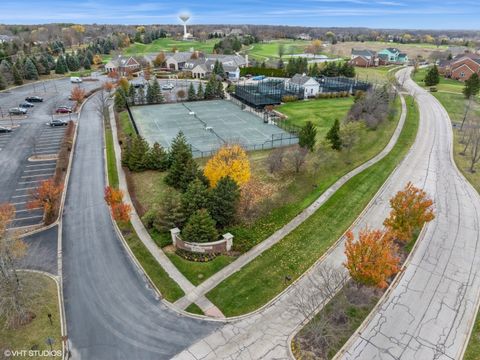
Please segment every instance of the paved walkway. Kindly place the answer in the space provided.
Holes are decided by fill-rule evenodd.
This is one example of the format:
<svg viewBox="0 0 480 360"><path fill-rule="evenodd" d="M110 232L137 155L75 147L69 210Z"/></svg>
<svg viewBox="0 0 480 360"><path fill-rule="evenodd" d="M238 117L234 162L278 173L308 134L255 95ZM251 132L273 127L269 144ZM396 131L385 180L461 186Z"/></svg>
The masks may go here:
<svg viewBox="0 0 480 360"><path fill-rule="evenodd" d="M289 359L289 338L306 320L304 312L300 311L297 304L299 298L321 304L328 299L324 299L314 284L321 284L319 274L322 268L332 268L346 271L342 264L345 260L344 250L346 238L342 237L325 255L291 286L269 304L260 310L237 321L229 323L177 355L174 359L179 360L262 359ZM389 210L389 198L395 193L396 189L404 186L404 181L399 182L397 177L401 171L397 168L378 192L351 228L353 232L357 232L368 224L377 227L381 225L385 216ZM402 98L403 111L401 120L402 126L405 120L406 110L405 103ZM409 164L405 159L401 165ZM390 188L393 184L395 189Z"/></svg>
<svg viewBox="0 0 480 360"><path fill-rule="evenodd" d="M247 252L243 254L236 260L219 271L207 279L191 291L187 292L185 296L175 302L175 305L183 309L187 307L193 302L195 302L206 294L227 278L242 268L264 252L273 246L294 230L313 214L342 186L353 177L382 159L388 154L396 143L403 127L405 121L406 111L405 103L402 97L402 113L398 125L386 147L378 154L374 157L345 175L338 180L322 194L319 198L288 223L265 240Z"/></svg>
<svg viewBox="0 0 480 360"><path fill-rule="evenodd" d="M123 190L125 195L125 201L132 206L131 219L131 223L135 230L138 236L156 260L168 274L182 289L186 293L190 293L194 291L195 287L175 266L165 254L155 243L144 226L134 207L129 194L125 174L121 162L121 149L118 141L117 128L113 111L113 107L109 107L110 120L112 130L114 147L116 159L116 164L119 177L119 188ZM201 308L205 315L219 318L224 317L221 311L204 296L198 296L194 302Z"/></svg>

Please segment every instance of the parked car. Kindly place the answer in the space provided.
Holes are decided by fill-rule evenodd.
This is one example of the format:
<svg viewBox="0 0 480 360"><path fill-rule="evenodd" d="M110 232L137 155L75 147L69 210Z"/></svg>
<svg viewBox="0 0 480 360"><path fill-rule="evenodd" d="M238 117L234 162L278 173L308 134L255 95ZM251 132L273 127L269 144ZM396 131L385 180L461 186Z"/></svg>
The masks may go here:
<svg viewBox="0 0 480 360"><path fill-rule="evenodd" d="M42 98L38 96L30 96L25 98L25 101L32 103L33 102L43 102L43 98Z"/></svg>
<svg viewBox="0 0 480 360"><path fill-rule="evenodd" d="M66 121L58 119L53 119L47 124L50 125L52 127L62 126L66 126L68 125L68 121Z"/></svg>
<svg viewBox="0 0 480 360"><path fill-rule="evenodd" d="M12 131L12 129L7 127L0 126L0 133L8 133Z"/></svg>
<svg viewBox="0 0 480 360"><path fill-rule="evenodd" d="M27 113L27 109L23 108L17 107L16 108L12 108L8 111L10 115L25 115Z"/></svg>
<svg viewBox="0 0 480 360"><path fill-rule="evenodd" d="M70 77L71 84L72 83L82 83L82 79L79 77Z"/></svg>
<svg viewBox="0 0 480 360"><path fill-rule="evenodd" d="M162 90L170 90L174 89L175 86L173 84L169 83L165 84L164 83L161 87Z"/></svg>
<svg viewBox="0 0 480 360"><path fill-rule="evenodd" d="M146 86L142 83L135 83L133 84L134 88L143 88Z"/></svg>
<svg viewBox="0 0 480 360"><path fill-rule="evenodd" d="M20 103L19 106L21 108L29 108L34 107L34 104L31 103L27 101Z"/></svg>
<svg viewBox="0 0 480 360"><path fill-rule="evenodd" d="M72 108L71 108L67 106L60 106L59 108L58 106L55 112L58 113L70 113L72 112Z"/></svg>

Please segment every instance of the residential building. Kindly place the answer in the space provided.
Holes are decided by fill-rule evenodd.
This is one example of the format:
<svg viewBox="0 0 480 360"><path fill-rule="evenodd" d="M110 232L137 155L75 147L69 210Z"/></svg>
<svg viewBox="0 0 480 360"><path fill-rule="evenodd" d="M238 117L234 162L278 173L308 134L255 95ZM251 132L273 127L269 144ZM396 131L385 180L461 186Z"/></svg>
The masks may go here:
<svg viewBox="0 0 480 360"><path fill-rule="evenodd" d="M296 74L287 82L291 89L303 89L304 93L304 98L314 97L319 93L320 89L320 84L312 77L308 76L304 74Z"/></svg>
<svg viewBox="0 0 480 360"><path fill-rule="evenodd" d="M105 66L105 70L109 73L114 71L121 75L126 75L133 72L140 70L141 66L139 62L133 57L125 57L120 55L115 58L109 61Z"/></svg>
<svg viewBox="0 0 480 360"><path fill-rule="evenodd" d="M365 49L361 50L357 49L352 49L351 53L351 57L350 64L356 66L361 67L365 67L378 66L378 59L375 52L371 50Z"/></svg>
<svg viewBox="0 0 480 360"><path fill-rule="evenodd" d="M312 40L312 38L309 34L305 33L302 33L298 35L297 34L296 39L300 40L304 40L308 41Z"/></svg>
<svg viewBox="0 0 480 360"><path fill-rule="evenodd" d="M466 53L455 56L452 60L448 60L440 62L438 67L441 74L447 77L461 81L465 81L470 78L472 74L476 73L480 75L480 56L476 54L472 53Z"/></svg>
<svg viewBox="0 0 480 360"><path fill-rule="evenodd" d="M409 61L408 56L406 53L402 53L398 48L387 48L378 52L378 57L381 64L403 64L408 62Z"/></svg>
<svg viewBox="0 0 480 360"><path fill-rule="evenodd" d="M166 67L172 70L182 70L185 65L186 62L189 61L192 57L192 52L176 52L166 57Z"/></svg>

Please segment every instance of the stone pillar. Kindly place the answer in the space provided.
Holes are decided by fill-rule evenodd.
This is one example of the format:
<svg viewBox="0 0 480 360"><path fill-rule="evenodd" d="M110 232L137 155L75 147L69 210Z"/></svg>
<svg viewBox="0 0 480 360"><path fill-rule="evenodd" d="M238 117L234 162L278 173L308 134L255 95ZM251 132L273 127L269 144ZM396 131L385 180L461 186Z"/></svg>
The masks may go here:
<svg viewBox="0 0 480 360"><path fill-rule="evenodd" d="M179 228L174 228L170 230L173 246L177 246L176 245L177 236L181 233L180 232Z"/></svg>
<svg viewBox="0 0 480 360"><path fill-rule="evenodd" d="M226 250L229 251L230 251L233 245L233 235L231 233L227 233L223 235L223 239L226 240Z"/></svg>

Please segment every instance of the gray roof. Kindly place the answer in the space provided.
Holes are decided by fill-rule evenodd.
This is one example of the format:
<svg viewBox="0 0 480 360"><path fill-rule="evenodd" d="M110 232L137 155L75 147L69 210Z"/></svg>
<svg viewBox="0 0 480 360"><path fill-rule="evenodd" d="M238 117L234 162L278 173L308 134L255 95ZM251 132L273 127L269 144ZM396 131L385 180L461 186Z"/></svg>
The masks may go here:
<svg viewBox="0 0 480 360"><path fill-rule="evenodd" d="M295 74L290 80L291 83L302 86L311 79L313 78L307 75Z"/></svg>
<svg viewBox="0 0 480 360"><path fill-rule="evenodd" d="M370 50L366 49L352 49L352 50L351 54L355 56L371 57L375 56L375 51Z"/></svg>

